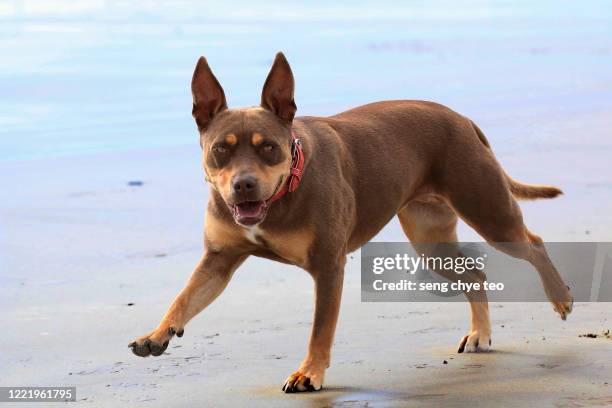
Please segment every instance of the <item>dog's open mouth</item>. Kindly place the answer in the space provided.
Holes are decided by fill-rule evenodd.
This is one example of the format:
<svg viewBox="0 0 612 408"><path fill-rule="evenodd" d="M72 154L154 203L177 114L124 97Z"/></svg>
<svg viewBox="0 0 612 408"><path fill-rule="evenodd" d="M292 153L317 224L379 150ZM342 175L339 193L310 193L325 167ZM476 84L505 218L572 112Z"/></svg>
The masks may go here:
<svg viewBox="0 0 612 408"><path fill-rule="evenodd" d="M265 201L244 201L244 202L233 204L231 207L234 218L236 222L242 225L249 226L255 225L263 220L267 211L267 206Z"/></svg>

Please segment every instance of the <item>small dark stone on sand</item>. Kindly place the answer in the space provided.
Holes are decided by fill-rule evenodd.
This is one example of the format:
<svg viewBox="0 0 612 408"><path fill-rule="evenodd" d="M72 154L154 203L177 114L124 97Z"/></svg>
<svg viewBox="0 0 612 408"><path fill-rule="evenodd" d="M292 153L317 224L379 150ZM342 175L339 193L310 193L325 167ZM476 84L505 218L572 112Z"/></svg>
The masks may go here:
<svg viewBox="0 0 612 408"><path fill-rule="evenodd" d="M144 184L144 182L139 180L132 180L127 182L128 186L135 187L143 186Z"/></svg>
<svg viewBox="0 0 612 408"><path fill-rule="evenodd" d="M447 360L443 360L443 364L448 364L448 361Z"/></svg>
<svg viewBox="0 0 612 408"><path fill-rule="evenodd" d="M135 304L133 302L129 302L128 304L127 302L127 306L132 306Z"/></svg>

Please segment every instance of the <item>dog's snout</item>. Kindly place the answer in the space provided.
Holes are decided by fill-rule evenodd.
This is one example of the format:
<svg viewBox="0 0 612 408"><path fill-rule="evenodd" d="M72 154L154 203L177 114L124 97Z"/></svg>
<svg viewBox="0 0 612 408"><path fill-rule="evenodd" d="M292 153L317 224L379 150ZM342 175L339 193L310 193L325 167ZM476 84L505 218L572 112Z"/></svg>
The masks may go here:
<svg viewBox="0 0 612 408"><path fill-rule="evenodd" d="M232 184L232 188L234 193L238 198L243 199L252 199L257 193L258 187L258 183L256 178L252 176L248 175L243 175L241 176L237 176L233 179Z"/></svg>

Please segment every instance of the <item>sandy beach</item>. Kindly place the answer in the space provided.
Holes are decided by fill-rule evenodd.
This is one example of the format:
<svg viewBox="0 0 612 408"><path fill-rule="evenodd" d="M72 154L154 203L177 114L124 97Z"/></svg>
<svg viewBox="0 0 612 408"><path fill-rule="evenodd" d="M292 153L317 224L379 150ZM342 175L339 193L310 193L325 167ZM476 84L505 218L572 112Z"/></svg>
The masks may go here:
<svg viewBox="0 0 612 408"><path fill-rule="evenodd" d="M217 22L205 28L183 11L164 16L163 10L110 12L112 2L103 10L87 10L63 16L46 11L18 10L12 13L0 10L7 62L0 70L0 187L0 326L0 386L76 385L79 406L166 406L349 407L530 406L579 407L612 406L612 339L580 336L612 329L611 303L578 303L566 322L562 322L547 303L492 303L493 352L482 354L456 354L456 345L470 327L467 303L361 303L359 252L352 254L347 265L342 307L332 357L323 392L291 396L280 392L285 377L296 369L305 351L312 318L312 279L300 269L254 258L243 264L222 296L189 324L182 339L174 339L164 356L142 359L132 355L126 344L154 328L202 254L204 211L209 192L200 164L200 150L190 114L189 79L197 56L206 53L225 86L232 106L256 104L265 73L274 52L282 48L294 66L298 83L298 114L328 115L373 100L399 98L436 100L470 117L484 130L505 170L519 181L558 185L566 194L556 200L521 203L527 226L548 241L612 241L611 105L612 85L612 13L596 1L562 10L513 2L491 9L472 2L448 15L426 7L398 15L374 13L369 9L333 20L322 5L320 14L281 9L278 13L226 14L220 9L202 20ZM395 220L375 238L380 241L406 240ZM463 224L458 233L462 241L482 241ZM67 33L83 34L61 49L49 47L65 42ZM295 37L270 41L285 28ZM122 43L110 27L124 28ZM355 20L372 24L359 32ZM315 46L307 33L316 28ZM96 16L88 28L82 18ZM389 72L374 81L374 72ZM240 53L246 63L237 67Z"/></svg>
<svg viewBox="0 0 612 408"><path fill-rule="evenodd" d="M208 190L200 175L196 147L147 151L72 159L68 164L59 159L3 164L3 182L12 174L20 174L23 186L45 177L45 188L34 192L15 192L7 197L27 197L27 201L3 203L3 264L10 273L2 275L2 324L9 328L2 337L1 372L2 385L76 384L79 403L106 407L120 401L135 406L294 406L474 406L523 406L536 397L545 406L604 406L612 402L611 340L578 337L586 333L600 333L610 328L610 303L578 303L568 321L562 322L547 303L508 303L492 305L493 352L486 354L456 354L457 341L468 329L469 315L466 303L361 303L358 252L349 261L333 360L324 391L310 395L284 395L280 390L283 379L297 366L305 350L312 315L312 280L300 269L252 258L239 270L222 297L189 325L183 338L174 340L166 353L158 358L139 359L126 348L130 339L153 328L201 255L203 210ZM577 232L573 216L560 223L556 213L590 207L575 198L589 190L587 186L555 202L533 203L525 208L527 220L535 219L541 233L565 240L588 239L599 232L602 224L584 224ZM391 241L400 235L399 227L393 223L377 238ZM127 186L131 179L144 181L142 186Z"/></svg>

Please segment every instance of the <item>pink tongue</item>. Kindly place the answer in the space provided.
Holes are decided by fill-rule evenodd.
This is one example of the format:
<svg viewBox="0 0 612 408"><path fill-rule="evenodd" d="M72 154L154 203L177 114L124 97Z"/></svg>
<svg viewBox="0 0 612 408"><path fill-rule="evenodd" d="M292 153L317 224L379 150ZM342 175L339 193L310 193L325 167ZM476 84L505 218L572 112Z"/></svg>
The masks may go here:
<svg viewBox="0 0 612 408"><path fill-rule="evenodd" d="M236 206L238 215L243 218L251 218L258 217L262 212L266 203L260 202L247 202L249 203L244 203Z"/></svg>

